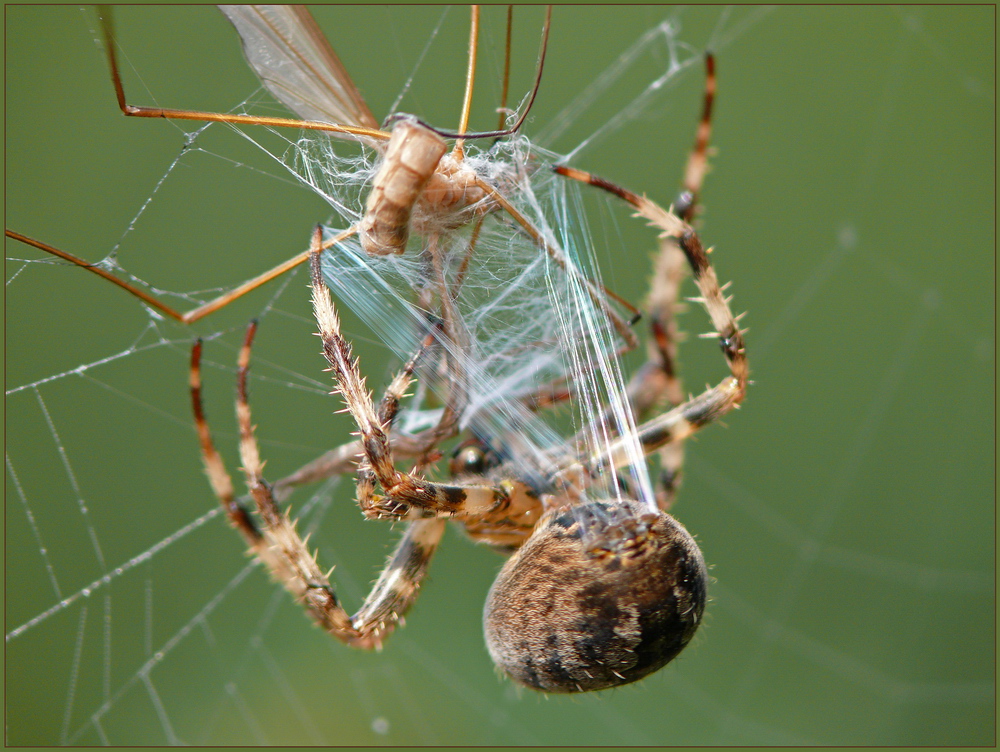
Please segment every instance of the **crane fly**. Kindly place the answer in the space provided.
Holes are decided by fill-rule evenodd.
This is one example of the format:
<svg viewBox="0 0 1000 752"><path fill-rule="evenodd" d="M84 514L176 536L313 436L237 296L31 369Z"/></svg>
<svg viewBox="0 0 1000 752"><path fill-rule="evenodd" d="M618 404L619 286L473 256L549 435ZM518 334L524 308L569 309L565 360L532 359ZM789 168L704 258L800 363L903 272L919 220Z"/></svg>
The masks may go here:
<svg viewBox="0 0 1000 752"><path fill-rule="evenodd" d="M110 8L103 6L100 18L116 100L123 114L130 117L227 123L232 125L298 129L325 133L332 137L356 140L385 155L383 175L377 176L369 196L369 206L362 220L326 242L325 247L358 233L369 253L399 253L404 249L410 225L454 226L470 220L461 211L473 207L473 215L501 208L509 213L541 247L563 265L558 249L545 241L524 217L518 214L492 186L462 167L464 138L498 137L516 132L523 122L540 84L551 11L544 26L535 86L523 112L511 127L486 133L468 134L479 34L479 8L473 5L465 95L454 147L446 156L443 141L434 130L410 117L399 119L391 132L381 128L309 11L303 6L219 6L241 36L246 59L269 92L302 119L137 106L128 103L122 83ZM142 289L81 258L8 228L5 235L89 270L134 295L155 310L181 323L192 324L303 263L309 257L306 250L190 311L180 312ZM619 331L634 347L635 340L624 318L606 304L604 295L591 288L590 293ZM383 182L394 174L392 201L387 201ZM610 292L603 291L634 316L636 309ZM398 161L402 158L419 160L411 165Z"/></svg>

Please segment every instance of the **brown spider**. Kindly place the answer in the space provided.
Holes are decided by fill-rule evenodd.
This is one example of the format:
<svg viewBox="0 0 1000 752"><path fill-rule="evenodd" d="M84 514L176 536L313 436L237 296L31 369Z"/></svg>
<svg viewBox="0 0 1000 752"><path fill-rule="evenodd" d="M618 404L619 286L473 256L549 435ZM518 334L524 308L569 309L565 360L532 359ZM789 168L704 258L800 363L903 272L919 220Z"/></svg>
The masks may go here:
<svg viewBox="0 0 1000 752"><path fill-rule="evenodd" d="M686 530L668 512L679 481L682 441L740 404L749 380L742 334L700 240L689 224L705 170L714 74L709 55L705 108L676 213L601 179L570 168L555 167L560 174L608 190L626 200L660 232L660 248L650 296L651 339L648 362L628 383L627 392L634 411L641 416L669 402L672 408L638 426L633 436L622 435L581 457L571 453L552 464L543 476L527 473L475 436L462 444L450 463L450 483L434 482L422 476L441 440L458 433L454 418L416 435L394 433L394 421L423 351L414 355L375 405L353 358L321 271L322 234L318 228L311 244L311 288L324 355L361 436L272 486L264 480L247 398L246 379L255 325L251 325L239 357L237 409L243 470L257 516L240 506L203 418L200 396L200 343L193 348L191 381L194 411L209 479L230 520L249 542L252 551L325 630L351 646L378 648L412 604L449 518L460 521L471 538L511 554L487 596L484 617L487 646L496 665L523 685L550 692L575 692L604 689L638 680L666 664L690 641L702 617L706 595L706 571L700 550ZM406 531L358 613L350 615L341 605L330 582L276 501L294 485L353 470L356 465L358 505L368 518L409 521ZM731 373L716 386L684 402L675 370L675 309L685 261L690 267ZM628 446L636 440L644 453L661 453L663 470L656 511L621 492L607 493L604 475L629 464ZM543 384L537 392L536 406L557 400ZM400 459L417 460L417 471L403 472L395 466Z"/></svg>
<svg viewBox="0 0 1000 752"><path fill-rule="evenodd" d="M440 458L439 446L467 429L468 345L456 301L486 215L503 214L500 231L526 238L574 284L579 298L627 348L637 341L627 321L611 305L612 294L587 279L552 239L509 200L528 165L514 163L510 186L475 170L462 148L469 111L478 14L474 10L469 75L460 132L446 135L409 118L398 119L391 132L381 130L307 11L289 6L231 6L227 11L242 36L247 57L271 92L305 120L135 107L126 103L114 53L110 19L103 20L118 104L126 115L296 127L346 135L371 143L381 157L362 220L325 242L317 229L309 250L186 314L173 310L144 291L84 261L8 230L7 234L91 270L180 322L190 324L310 257L313 305L325 357L361 435L271 486L264 480L247 397L247 376L255 324L250 326L239 356L237 403L242 467L255 511L242 506L212 441L201 406L200 342L192 349L191 399L208 477L232 525L244 536L253 552L323 628L349 645L378 648L413 602L449 517L461 522L469 536L510 555L488 595L484 619L488 648L497 666L522 684L552 693L598 690L635 681L665 665L690 641L704 612L706 571L700 551L689 533L668 513L679 483L684 438L740 404L749 379L742 334L691 222L705 169L715 77L709 55L704 112L684 180L685 191L672 211L587 173L559 165L556 173L607 190L627 201L660 232L660 247L648 304L651 332L648 361L624 388L611 395L627 417L593 404L585 411L598 442L579 435L534 468L503 445L517 437L487 437L473 429L449 463L450 483L427 480L426 473ZM376 406L351 355L320 268L320 253L355 234L367 254L404 254L410 232L425 238L420 264L424 281L414 286L419 309L437 322ZM278 503L296 485L356 471L358 505L369 518L407 521L408 528L360 610L352 616L340 604L328 579ZM690 266L732 374L716 386L685 402L675 368L677 296L685 265ZM413 434L394 426L405 392L416 376L436 389L445 404L437 424ZM514 397L526 411L601 393L572 382L593 376L585 366L532 383L532 392ZM655 500L617 471L634 468L650 453L659 453L663 470ZM446 281L444 237L454 228L473 226L457 275ZM652 415L668 404L669 410L637 426L631 415ZM415 462L409 473L395 467L403 459ZM478 136L499 136L516 132L516 127ZM449 155L442 135L457 139ZM591 352L610 359L601 343Z"/></svg>

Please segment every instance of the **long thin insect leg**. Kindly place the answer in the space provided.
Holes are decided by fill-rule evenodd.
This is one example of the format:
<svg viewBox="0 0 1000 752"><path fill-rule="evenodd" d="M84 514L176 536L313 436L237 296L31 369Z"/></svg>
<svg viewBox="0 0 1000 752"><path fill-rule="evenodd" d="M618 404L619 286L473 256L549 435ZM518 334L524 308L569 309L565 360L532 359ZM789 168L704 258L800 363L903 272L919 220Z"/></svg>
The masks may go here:
<svg viewBox="0 0 1000 752"><path fill-rule="evenodd" d="M305 251L280 264L214 299L184 313L179 312L143 290L115 276L98 265L90 263L71 254L14 231L7 229L4 235L20 242L70 262L97 275L118 286L167 316L183 324L191 324L216 311L302 263L309 259L310 251ZM356 228L351 227L323 243L324 250L356 233Z"/></svg>
<svg viewBox="0 0 1000 752"><path fill-rule="evenodd" d="M276 117L265 117L224 113L214 113L202 111L134 106L127 103L118 64L111 13L108 6L102 6L100 18L112 81L119 107L123 114L129 117L174 119L204 122L218 122L247 125L260 125L272 127L286 127L307 130L315 130L361 136L380 141L388 139L389 134L378 129L356 125L327 123L316 121Z"/></svg>
<svg viewBox="0 0 1000 752"><path fill-rule="evenodd" d="M457 134L465 134L467 129L471 111L478 51L478 42L480 9L478 5L471 5L470 37L468 49L468 58L465 89ZM452 156L456 161L461 161L464 156L463 140L459 138L453 147Z"/></svg>
<svg viewBox="0 0 1000 752"><path fill-rule="evenodd" d="M507 103L509 91L509 85L511 61L512 37L513 9L513 5L508 5L507 14L505 46L504 68L501 79L501 93L500 102L498 108L499 117L497 126L497 130L502 130L508 113L507 108Z"/></svg>
<svg viewBox="0 0 1000 752"><path fill-rule="evenodd" d="M456 131L434 128L420 120L415 121L442 137L459 139L459 143L465 140L476 138L498 138L518 132L526 119L534 102L540 87L546 54L551 20L552 7L548 5L542 33L542 40L537 65L535 82L524 108L514 125L508 128L502 128L504 118L501 118L501 129L494 131L467 133L462 129ZM453 154L458 161L461 157L461 150ZM467 90L467 94L471 95L471 90Z"/></svg>

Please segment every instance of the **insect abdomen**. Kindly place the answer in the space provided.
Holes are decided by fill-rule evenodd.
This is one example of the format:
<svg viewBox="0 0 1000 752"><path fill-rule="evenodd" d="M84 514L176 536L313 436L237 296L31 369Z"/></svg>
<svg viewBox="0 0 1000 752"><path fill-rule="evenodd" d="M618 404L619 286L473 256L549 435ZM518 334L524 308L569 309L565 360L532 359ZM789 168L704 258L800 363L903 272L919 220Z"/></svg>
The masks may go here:
<svg viewBox="0 0 1000 752"><path fill-rule="evenodd" d="M375 177L372 188L367 198L365 215L359 226L359 236L362 247L372 256L404 253L409 236L410 221L415 203L430 179L447 148L445 141L435 133L412 120L401 120L394 126L382 165Z"/></svg>

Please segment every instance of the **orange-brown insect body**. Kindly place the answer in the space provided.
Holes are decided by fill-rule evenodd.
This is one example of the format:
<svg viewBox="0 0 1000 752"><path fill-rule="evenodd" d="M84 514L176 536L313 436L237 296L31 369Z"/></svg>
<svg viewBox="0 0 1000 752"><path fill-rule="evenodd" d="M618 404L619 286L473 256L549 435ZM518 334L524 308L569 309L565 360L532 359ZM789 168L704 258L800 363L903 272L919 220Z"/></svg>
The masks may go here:
<svg viewBox="0 0 1000 752"><path fill-rule="evenodd" d="M405 251L411 229L419 233L454 228L468 220L456 216L463 209L483 200L488 195L478 183L476 173L462 161L446 154L447 145L441 136L412 119L402 119L393 126L391 138L367 199L365 215L358 228L361 245L371 255L401 254Z"/></svg>

